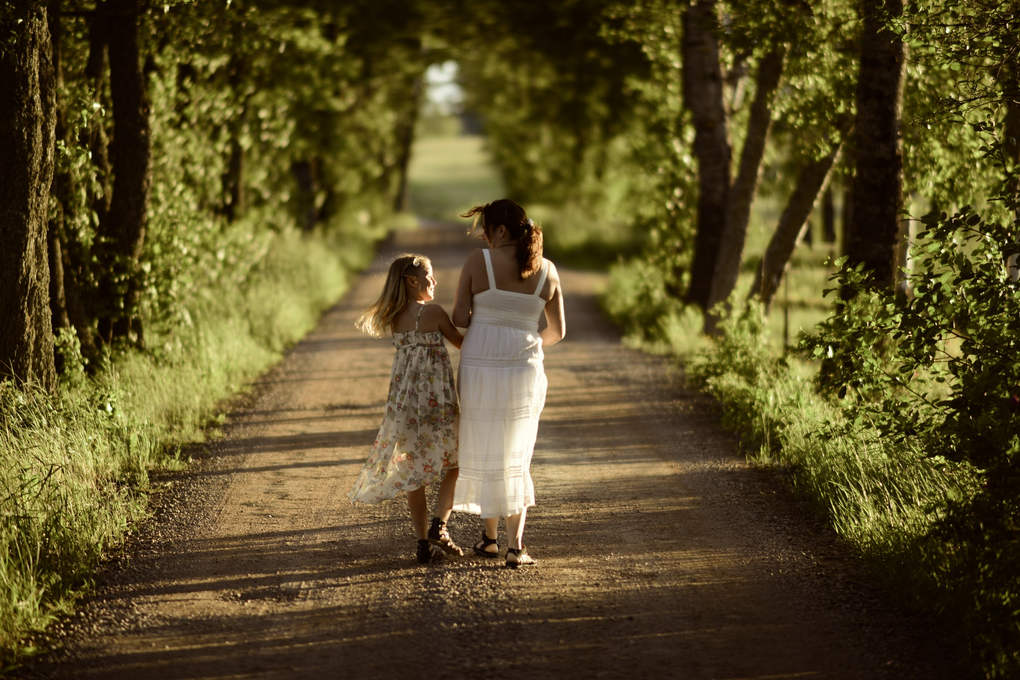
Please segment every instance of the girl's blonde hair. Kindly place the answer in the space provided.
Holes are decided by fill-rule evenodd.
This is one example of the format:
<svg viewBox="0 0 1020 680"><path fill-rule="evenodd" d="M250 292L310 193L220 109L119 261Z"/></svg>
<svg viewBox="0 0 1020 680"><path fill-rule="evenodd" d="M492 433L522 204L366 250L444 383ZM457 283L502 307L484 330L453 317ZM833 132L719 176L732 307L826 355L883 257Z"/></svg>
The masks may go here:
<svg viewBox="0 0 1020 680"><path fill-rule="evenodd" d="M407 306L408 300L404 279L409 276L417 276L424 272L431 264L428 258L420 254L405 253L398 256L391 262L382 293L373 305L366 309L356 322L356 326L362 331L374 337L381 338L391 333L393 319Z"/></svg>

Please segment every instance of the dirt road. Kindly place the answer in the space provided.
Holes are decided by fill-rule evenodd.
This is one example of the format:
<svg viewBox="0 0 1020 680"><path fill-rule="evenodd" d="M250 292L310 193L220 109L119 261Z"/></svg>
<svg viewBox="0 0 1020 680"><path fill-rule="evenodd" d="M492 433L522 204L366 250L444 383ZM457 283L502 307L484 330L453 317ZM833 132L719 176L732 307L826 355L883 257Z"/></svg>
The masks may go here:
<svg viewBox="0 0 1020 680"><path fill-rule="evenodd" d="M860 575L828 532L764 473L747 467L704 399L680 389L668 363L625 349L596 309L600 275L563 271L569 337L546 353L549 392L533 468L539 504L530 514L526 542L541 564L529 570L508 571L501 560L468 557L422 566L412 559L415 545L403 497L377 506L350 507L346 497L379 426L392 358L390 343L360 335L351 322L380 290L385 259L396 250L421 250L434 258L439 301L450 308L460 263L475 244L456 229L435 225L398 236L321 324L263 379L190 473L172 478L156 519L104 573L82 612L64 625L63 648L23 668L23 677L86 678L669 678L702 679L773 678L959 678L952 651L921 623L903 614ZM454 514L451 533L464 546L476 541L482 527L475 517Z"/></svg>

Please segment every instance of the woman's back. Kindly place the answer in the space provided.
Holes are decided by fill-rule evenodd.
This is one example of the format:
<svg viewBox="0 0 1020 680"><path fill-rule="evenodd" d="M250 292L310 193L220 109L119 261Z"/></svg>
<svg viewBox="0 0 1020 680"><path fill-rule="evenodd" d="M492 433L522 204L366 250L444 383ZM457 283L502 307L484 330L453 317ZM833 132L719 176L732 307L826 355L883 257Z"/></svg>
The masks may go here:
<svg viewBox="0 0 1020 680"><path fill-rule="evenodd" d="M471 323L472 327L488 324L534 332L538 330L539 319L545 308L547 302L538 294L544 286L548 271L548 265L544 260L538 275L524 282L532 288L530 292L507 290L501 287L495 275L490 253L487 249L483 254L485 261L488 287L473 296Z"/></svg>

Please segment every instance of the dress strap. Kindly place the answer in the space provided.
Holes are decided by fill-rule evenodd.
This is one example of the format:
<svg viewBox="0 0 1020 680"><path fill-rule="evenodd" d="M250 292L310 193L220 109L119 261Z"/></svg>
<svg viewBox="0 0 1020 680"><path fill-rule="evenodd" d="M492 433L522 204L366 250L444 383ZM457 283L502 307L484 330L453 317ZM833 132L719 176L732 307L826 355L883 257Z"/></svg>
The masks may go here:
<svg viewBox="0 0 1020 680"><path fill-rule="evenodd" d="M483 254L485 262L489 287L492 290L496 290L495 278L491 260L491 252L487 249L483 249Z"/></svg>
<svg viewBox="0 0 1020 680"><path fill-rule="evenodd" d="M415 330L417 332L418 332L420 317L425 307L424 303L420 308L416 317Z"/></svg>
<svg viewBox="0 0 1020 680"><path fill-rule="evenodd" d="M540 276L537 289L535 290L534 295L535 297L539 297L544 287L548 272L549 261L543 258Z"/></svg>

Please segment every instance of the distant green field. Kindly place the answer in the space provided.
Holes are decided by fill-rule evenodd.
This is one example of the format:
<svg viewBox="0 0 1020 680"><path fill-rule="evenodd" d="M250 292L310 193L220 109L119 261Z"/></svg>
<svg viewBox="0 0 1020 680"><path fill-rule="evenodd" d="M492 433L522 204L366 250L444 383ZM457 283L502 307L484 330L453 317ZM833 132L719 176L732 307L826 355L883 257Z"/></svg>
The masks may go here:
<svg viewBox="0 0 1020 680"><path fill-rule="evenodd" d="M503 196L504 188L498 172L492 164L484 147L485 137L461 135L453 136L429 137L417 140L414 146L408 182L410 210L419 216L435 219L455 220L457 214L474 205L486 203Z"/></svg>

